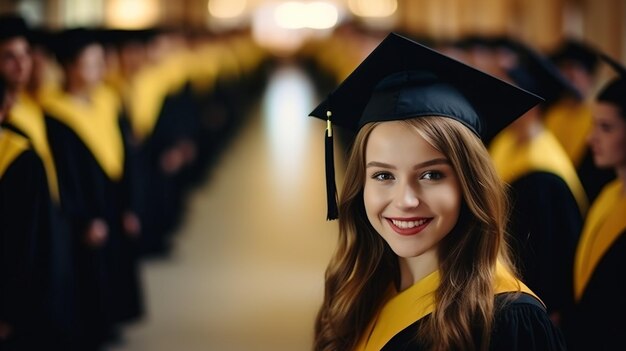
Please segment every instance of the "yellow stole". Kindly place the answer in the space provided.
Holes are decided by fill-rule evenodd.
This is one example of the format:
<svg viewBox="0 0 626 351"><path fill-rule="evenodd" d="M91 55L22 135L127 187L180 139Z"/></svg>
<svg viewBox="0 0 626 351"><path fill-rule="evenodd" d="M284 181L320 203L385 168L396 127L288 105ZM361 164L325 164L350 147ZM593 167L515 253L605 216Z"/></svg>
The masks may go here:
<svg viewBox="0 0 626 351"><path fill-rule="evenodd" d="M28 94L22 93L18 98L17 103L10 109L8 122L26 134L30 140L34 149L41 159L45 169L50 193L51 197L56 203L60 203L57 175L55 164L48 142L44 117L40 107Z"/></svg>
<svg viewBox="0 0 626 351"><path fill-rule="evenodd" d="M619 180L616 180L606 185L592 206L587 217L577 249L574 265L574 292L576 301L580 300L587 285L596 267L604 255L626 229L626 197L623 193L623 185Z"/></svg>
<svg viewBox="0 0 626 351"><path fill-rule="evenodd" d="M66 125L75 132L88 149L108 177L115 181L120 180L123 175L124 157L124 147L121 133L118 122L120 107L120 102L116 94L106 86L102 85L94 89L91 95L91 103L85 104L77 101L67 94L59 90L45 94L42 98L43 109L53 117Z"/></svg>
<svg viewBox="0 0 626 351"><path fill-rule="evenodd" d="M592 127L592 113L589 104L585 102L563 101L550 108L546 113L545 118L545 125L553 134L561 144L575 167L579 166L585 154L587 147L586 138Z"/></svg>
<svg viewBox="0 0 626 351"><path fill-rule="evenodd" d="M433 312L435 307L435 293L440 283L439 271L435 271L405 290L399 293L387 301L364 333L356 347L355 351L379 351L397 334L417 321ZM495 294L510 292L523 292L538 298L529 288L516 278L501 264L497 264L494 290Z"/></svg>
<svg viewBox="0 0 626 351"><path fill-rule="evenodd" d="M124 93L124 100L127 106L130 123L135 137L142 141L151 135L158 121L165 98L170 94L180 90L183 86L188 78L189 61L188 57L184 52L172 54L165 58L160 62L145 67L135 74L128 84L127 89Z"/></svg>
<svg viewBox="0 0 626 351"><path fill-rule="evenodd" d="M564 180L575 198L581 214L585 215L588 205L588 201L583 187L571 162L556 138L547 130L543 131L529 142L520 145L512 131L505 129L493 140L489 150L496 169L502 180L506 183L510 184L526 174L535 171L543 171L555 174Z"/></svg>
<svg viewBox="0 0 626 351"><path fill-rule="evenodd" d="M10 130L0 129L0 179L6 171L19 155L29 148L30 145L28 140L20 135Z"/></svg>

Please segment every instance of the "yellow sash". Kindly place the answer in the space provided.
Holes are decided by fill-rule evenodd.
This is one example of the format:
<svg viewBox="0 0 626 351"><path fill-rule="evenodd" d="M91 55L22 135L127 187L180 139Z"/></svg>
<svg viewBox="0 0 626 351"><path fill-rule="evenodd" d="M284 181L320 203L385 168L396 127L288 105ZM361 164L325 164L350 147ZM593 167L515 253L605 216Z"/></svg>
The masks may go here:
<svg viewBox="0 0 626 351"><path fill-rule="evenodd" d="M144 67L132 78L128 84L128 88L124 93L124 98L129 114L129 118L134 136L142 141L150 135L151 135L157 123L165 99L168 95L180 90L188 78L188 73L189 61L188 56L183 53L177 53L165 58L161 62Z"/></svg>
<svg viewBox="0 0 626 351"><path fill-rule="evenodd" d="M60 202L56 168L47 138L45 122L42 110L36 102L27 94L21 94L16 103L10 110L9 115L8 122L27 135L34 149L41 159L45 169L51 198L57 203Z"/></svg>
<svg viewBox="0 0 626 351"><path fill-rule="evenodd" d="M29 148L29 141L20 135L10 130L0 129L0 179L9 167L19 155Z"/></svg>
<svg viewBox="0 0 626 351"><path fill-rule="evenodd" d="M583 215L587 212L588 203L585 191L570 160L557 140L548 130L544 130L530 142L520 145L512 131L506 129L493 140L489 150L498 173L504 182L510 184L525 175L533 171L543 171L552 173L563 179L575 198L580 211Z"/></svg>
<svg viewBox="0 0 626 351"><path fill-rule="evenodd" d="M580 300L587 285L596 267L601 259L611 246L626 230L626 196L623 195L623 185L619 180L615 180L607 185L606 185L592 206L587 217L579 243L576 254L574 266L574 290L576 301Z"/></svg>
<svg viewBox="0 0 626 351"><path fill-rule="evenodd" d="M435 293L440 283L439 271L435 271L407 289L399 293L388 301L383 307L363 335L356 348L357 351L379 351L397 334L412 324L433 312L435 307ZM495 294L510 292L523 292L538 298L528 287L518 280L501 264L496 265L496 279L494 289Z"/></svg>
<svg viewBox="0 0 626 351"><path fill-rule="evenodd" d="M588 103L583 102L563 101L550 108L546 113L545 118L545 125L550 130L560 143L575 167L579 166L585 154L587 147L586 139L592 127L592 113Z"/></svg>
<svg viewBox="0 0 626 351"><path fill-rule="evenodd" d="M100 166L111 180L120 180L123 175L124 157L124 149L122 137L118 122L120 107L120 102L116 94L106 86L102 85L92 91L90 104L81 104L68 95L61 91L50 92L41 98L44 111L70 128L75 132L90 151Z"/></svg>

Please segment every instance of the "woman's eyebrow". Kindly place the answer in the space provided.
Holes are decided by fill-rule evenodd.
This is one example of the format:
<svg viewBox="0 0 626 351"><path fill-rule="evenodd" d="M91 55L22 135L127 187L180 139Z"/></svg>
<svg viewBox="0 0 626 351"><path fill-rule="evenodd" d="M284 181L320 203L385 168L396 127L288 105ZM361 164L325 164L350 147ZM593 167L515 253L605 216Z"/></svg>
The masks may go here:
<svg viewBox="0 0 626 351"><path fill-rule="evenodd" d="M434 165L443 164L450 164L449 160L445 158L437 158L422 162L413 166L413 169L417 169ZM366 164L366 168L375 167L385 168L390 169L396 169L396 167L392 165L386 163L375 161L371 161Z"/></svg>

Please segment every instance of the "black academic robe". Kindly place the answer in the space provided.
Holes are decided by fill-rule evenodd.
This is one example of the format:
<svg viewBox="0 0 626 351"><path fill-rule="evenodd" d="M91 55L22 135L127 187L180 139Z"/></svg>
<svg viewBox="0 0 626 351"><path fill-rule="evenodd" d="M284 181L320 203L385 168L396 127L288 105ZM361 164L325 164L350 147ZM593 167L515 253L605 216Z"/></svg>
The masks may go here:
<svg viewBox="0 0 626 351"><path fill-rule="evenodd" d="M30 213L33 226L38 226L41 236L36 242L37 247L32 249L38 253L36 262L38 274L42 314L37 317L39 325L46 336L45 345L50 347L53 345L68 350L72 349L73 341L76 335L75 280L74 273L70 232L66 219L62 214L59 203L53 199L47 184L44 189L49 192L47 197L40 184L32 184L29 189L38 193L41 198L33 199L32 204L35 210ZM33 178L41 177L39 163L43 164L36 150L28 150L23 156L33 161L21 161L13 166L10 173L18 183L20 174L24 175L27 170L22 170L20 164L31 164L29 176ZM29 134L7 121L2 128L30 141ZM20 184L13 187L5 187L3 191L7 196L14 197L27 186ZM6 218L18 218L9 216L11 211L6 210ZM47 179L48 173L44 171L43 179L50 183ZM30 152L35 152L36 156L27 156ZM23 212L24 217L30 212Z"/></svg>
<svg viewBox="0 0 626 351"><path fill-rule="evenodd" d="M510 185L511 209L508 230L513 253L523 280L544 302L549 313L566 311L572 304L572 265L579 234L582 228L583 214L587 209L587 201L583 187L569 158L556 139L549 131L544 130L529 141L521 143L512 130L505 130L498 135L490 146L490 151L499 174L505 182Z"/></svg>
<svg viewBox="0 0 626 351"><path fill-rule="evenodd" d="M596 350L600 351L619 350L626 350L626 337L624 333L626 329L626 287L624 280L626 269L626 231L623 231L617 240L605 254L597 265L581 299L575 306L571 319L567 323L565 331L568 338L570 350Z"/></svg>
<svg viewBox="0 0 626 351"><path fill-rule="evenodd" d="M534 171L518 179L511 184L512 211L511 211L509 231L512 237L510 241L524 281L540 297L550 311L565 311L571 307L572 267L576 245L583 221L582 216L570 189L561 177L549 172Z"/></svg>
<svg viewBox="0 0 626 351"><path fill-rule="evenodd" d="M73 234L75 263L78 289L78 295L83 341L87 347L92 347L108 339L114 325L135 319L142 315L143 310L135 240L124 233L122 227L122 215L128 207L125 201L128 197L125 193L126 186L123 181L116 181L109 178L89 149L72 129L50 115L46 115L47 134L57 169L63 210L69 218ZM89 223L96 218L104 220L108 227L108 238L103 246L96 248L86 245L84 233Z"/></svg>
<svg viewBox="0 0 626 351"><path fill-rule="evenodd" d="M162 167L162 157L170 150L185 140L197 145L197 134L199 130L199 110L196 102L192 98L189 86L185 85L181 90L165 97L152 132L143 140L138 148L138 155L141 171L145 175L144 194L142 210L145 220L146 235L142 236L142 251L145 256L163 255L168 253L171 246L171 236L180 222L183 209L183 201L190 182L193 178L192 167L187 166L172 174L165 173Z"/></svg>
<svg viewBox="0 0 626 351"><path fill-rule="evenodd" d="M565 332L572 350L626 350L626 338L624 334L626 327L626 286L623 281L626 271L626 198L623 194L623 184L616 180L605 187L589 211L577 250L574 268L574 295L577 300L571 315L566 316Z"/></svg>
<svg viewBox="0 0 626 351"><path fill-rule="evenodd" d="M59 263L53 261L61 253L57 248L59 242L52 223L51 205L45 172L42 162L32 149L26 148L6 168L0 177L0 320L12 326L13 332L9 340L0 342L0 350L37 350L47 348L61 348L69 350L69 340L71 336L68 323L72 322L59 315L59 308L67 308L64 312L71 316L70 306L59 306L59 293L72 293L63 285L61 290L58 285L69 282L56 274ZM13 133L5 129L2 133Z"/></svg>
<svg viewBox="0 0 626 351"><path fill-rule="evenodd" d="M504 293L496 296L496 309L494 323L489 350L494 351L534 351L565 350L565 342L561 333L550 321L542 304L532 296L525 294L518 294ZM419 327L429 319L430 315L417 321L394 336L384 347L381 351L413 351L426 350L425 345L417 338Z"/></svg>

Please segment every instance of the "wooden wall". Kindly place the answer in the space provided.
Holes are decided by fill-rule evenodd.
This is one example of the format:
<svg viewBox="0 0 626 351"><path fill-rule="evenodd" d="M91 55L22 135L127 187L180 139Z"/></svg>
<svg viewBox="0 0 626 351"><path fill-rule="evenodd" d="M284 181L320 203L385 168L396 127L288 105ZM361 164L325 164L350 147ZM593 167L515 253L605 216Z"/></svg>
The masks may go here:
<svg viewBox="0 0 626 351"><path fill-rule="evenodd" d="M509 34L526 41L541 50L550 50L564 37L570 35L589 41L613 56L626 61L626 0L398 0L398 29L418 35L424 35L436 38L455 38L469 33L482 34ZM183 23L189 26L204 26L207 22L207 0L157 0L160 15L159 23L170 25ZM77 0L45 0L43 17L47 25L58 28L64 24L63 5ZM0 0L0 12L11 12L18 8L21 0ZM98 24L106 24L105 13ZM248 0L252 4L257 4L263 0Z"/></svg>

